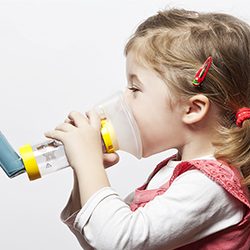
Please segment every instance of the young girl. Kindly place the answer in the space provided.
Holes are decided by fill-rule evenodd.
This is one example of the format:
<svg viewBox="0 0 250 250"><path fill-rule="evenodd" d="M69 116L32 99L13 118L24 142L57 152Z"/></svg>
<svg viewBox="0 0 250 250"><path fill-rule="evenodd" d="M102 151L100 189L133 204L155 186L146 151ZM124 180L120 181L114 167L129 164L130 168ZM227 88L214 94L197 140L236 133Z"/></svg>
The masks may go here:
<svg viewBox="0 0 250 250"><path fill-rule="evenodd" d="M171 148L178 148L178 154L162 161L155 169L144 184L124 200L111 188L105 171L106 167L113 165L119 160L117 154L103 155L100 134L100 118L92 111L85 116L78 112L71 112L66 121L51 132L47 132L45 136L62 141L70 164L74 170L74 187L68 203L62 214L62 219L71 229L84 249L106 249L110 250L127 249L190 249L250 250L250 206L247 186L250 182L250 28L246 23L230 15L213 13L205 14L182 10L175 9L160 12L149 18L140 25L126 46L127 70L128 86L124 94L136 120L141 134L144 158Z"/></svg>

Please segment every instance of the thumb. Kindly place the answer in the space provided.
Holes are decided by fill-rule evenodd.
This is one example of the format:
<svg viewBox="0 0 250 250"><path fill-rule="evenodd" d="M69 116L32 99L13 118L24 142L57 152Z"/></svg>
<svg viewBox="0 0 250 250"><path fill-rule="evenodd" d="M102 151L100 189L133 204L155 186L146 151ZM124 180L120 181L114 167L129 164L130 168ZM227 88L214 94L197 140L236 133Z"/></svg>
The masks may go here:
<svg viewBox="0 0 250 250"><path fill-rule="evenodd" d="M104 167L106 168L110 167L114 165L118 162L119 162L119 155L116 153L104 153L103 155L103 159Z"/></svg>

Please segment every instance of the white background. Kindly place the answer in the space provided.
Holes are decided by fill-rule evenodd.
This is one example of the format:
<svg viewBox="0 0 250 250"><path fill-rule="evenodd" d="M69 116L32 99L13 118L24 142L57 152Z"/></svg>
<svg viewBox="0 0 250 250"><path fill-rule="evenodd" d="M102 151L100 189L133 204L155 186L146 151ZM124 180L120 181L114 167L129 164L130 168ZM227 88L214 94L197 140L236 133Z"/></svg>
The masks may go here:
<svg viewBox="0 0 250 250"><path fill-rule="evenodd" d="M0 0L0 129L5 135L16 150L25 143L35 144L44 140L43 133L61 123L71 110L85 111L90 107L126 85L124 48L126 42L138 24L149 16L166 7L177 7L200 11L219 11L235 15L244 20L249 21L249 1L237 0L184 1L150 0L105 0L60 0ZM70 193L72 182L72 172L70 168L60 172L54 173L34 182L30 182L25 174L10 180L0 168L0 250L74 250L81 249L74 237L60 221L59 216L61 210L65 204ZM141 184L156 164L172 152L165 152L139 161L132 156L120 152L121 161L113 169L107 170L113 187L123 196Z"/></svg>

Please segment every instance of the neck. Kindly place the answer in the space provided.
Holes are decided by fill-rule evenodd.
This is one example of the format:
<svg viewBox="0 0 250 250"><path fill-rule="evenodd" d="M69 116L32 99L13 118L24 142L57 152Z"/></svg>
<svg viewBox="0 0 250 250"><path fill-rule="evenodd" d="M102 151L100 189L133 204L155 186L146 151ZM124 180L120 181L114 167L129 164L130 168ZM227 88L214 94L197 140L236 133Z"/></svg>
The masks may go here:
<svg viewBox="0 0 250 250"><path fill-rule="evenodd" d="M182 147L178 148L178 153L179 157L177 157L181 160L189 160L197 158L208 155L214 155L215 149L215 148L212 143L212 134L208 133L202 136L200 133L200 135L196 133L194 136L194 134L189 137L186 141L186 142Z"/></svg>

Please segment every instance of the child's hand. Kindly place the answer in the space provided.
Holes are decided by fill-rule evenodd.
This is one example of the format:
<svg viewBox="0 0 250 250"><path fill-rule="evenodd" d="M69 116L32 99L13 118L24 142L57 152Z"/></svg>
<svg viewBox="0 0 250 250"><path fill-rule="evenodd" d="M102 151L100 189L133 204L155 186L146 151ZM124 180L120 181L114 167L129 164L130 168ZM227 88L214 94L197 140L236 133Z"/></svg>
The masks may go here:
<svg viewBox="0 0 250 250"><path fill-rule="evenodd" d="M119 162L119 156L116 152L114 153L103 153L103 160L104 168L106 169L114 165ZM66 118L64 122L67 123L68 123L75 126L74 123L74 121L68 118Z"/></svg>
<svg viewBox="0 0 250 250"><path fill-rule="evenodd" d="M101 140L100 131L100 119L96 113L92 112L86 113L87 117L82 114L78 112L71 112L68 116L68 120L58 126L53 130L45 133L45 136L49 138L55 139L62 142L64 146L65 152L70 165L76 170L78 170L85 165L91 166L89 165L103 163L103 157Z"/></svg>

